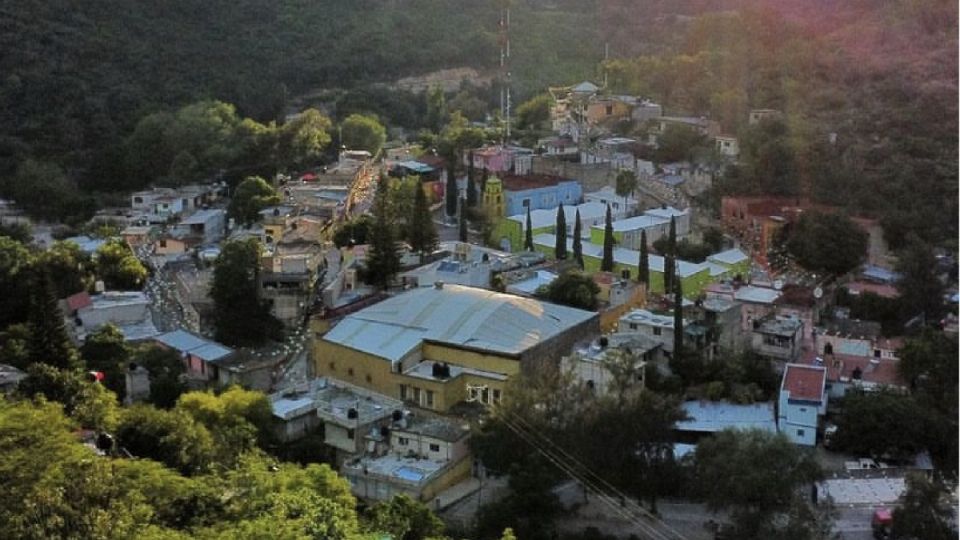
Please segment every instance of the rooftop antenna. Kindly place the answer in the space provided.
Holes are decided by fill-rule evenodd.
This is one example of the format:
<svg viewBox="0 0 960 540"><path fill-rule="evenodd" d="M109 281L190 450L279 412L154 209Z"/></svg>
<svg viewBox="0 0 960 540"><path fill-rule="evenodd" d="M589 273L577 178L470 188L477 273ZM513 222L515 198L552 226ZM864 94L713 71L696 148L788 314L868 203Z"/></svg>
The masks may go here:
<svg viewBox="0 0 960 540"><path fill-rule="evenodd" d="M609 59L609 42L606 42L604 52L604 61L603 68L604 76L603 87L606 91L608 84L608 75L607 62Z"/></svg>
<svg viewBox="0 0 960 540"><path fill-rule="evenodd" d="M501 10L499 24L500 62L501 90L500 94L501 114L505 122L505 142L510 140L511 120L511 96L510 81L511 77L510 68L510 46L509 35L510 15L509 2L504 0L501 4Z"/></svg>

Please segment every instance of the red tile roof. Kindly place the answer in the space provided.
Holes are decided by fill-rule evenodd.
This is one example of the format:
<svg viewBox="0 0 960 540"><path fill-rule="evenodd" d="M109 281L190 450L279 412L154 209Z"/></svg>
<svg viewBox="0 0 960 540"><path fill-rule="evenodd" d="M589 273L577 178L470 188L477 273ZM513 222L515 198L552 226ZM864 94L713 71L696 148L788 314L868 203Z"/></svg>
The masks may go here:
<svg viewBox="0 0 960 540"><path fill-rule="evenodd" d="M782 390L789 391L789 400L798 400L818 402L822 402L826 376L826 368L817 366L809 366L797 364L787 364L782 383Z"/></svg>
<svg viewBox="0 0 960 540"><path fill-rule="evenodd" d="M847 283L846 288L853 294L872 293L882 297L891 299L899 297L899 292L895 286L858 281L856 282Z"/></svg>
<svg viewBox="0 0 960 540"><path fill-rule="evenodd" d="M854 371L859 369L861 374L861 381L880 385L899 386L906 386L905 382L900 376L898 370L899 361L894 359L877 359L868 357L844 355L827 355L824 359L824 364L827 369L827 381L836 382L842 379L846 381L852 380Z"/></svg>
<svg viewBox="0 0 960 540"><path fill-rule="evenodd" d="M66 300L67 305L70 312L74 312L85 307L88 307L92 305L92 300L90 296L87 292L81 292L70 296Z"/></svg>
<svg viewBox="0 0 960 540"><path fill-rule="evenodd" d="M519 191L557 185L563 179L557 176L549 175L532 174L521 176L510 174L503 174L501 178L504 188L511 191Z"/></svg>

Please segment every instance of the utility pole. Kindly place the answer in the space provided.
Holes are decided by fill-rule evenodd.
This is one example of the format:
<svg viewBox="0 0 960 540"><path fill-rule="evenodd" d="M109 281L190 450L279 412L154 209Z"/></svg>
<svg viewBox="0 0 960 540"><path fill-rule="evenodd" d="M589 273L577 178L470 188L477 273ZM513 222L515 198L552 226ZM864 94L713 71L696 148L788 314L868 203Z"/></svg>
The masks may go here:
<svg viewBox="0 0 960 540"><path fill-rule="evenodd" d="M505 142L509 141L510 137L511 123L511 95L510 48L509 34L510 18L509 2L505 1L501 3L501 10L499 24L500 67L501 90L500 95L501 115L505 123Z"/></svg>

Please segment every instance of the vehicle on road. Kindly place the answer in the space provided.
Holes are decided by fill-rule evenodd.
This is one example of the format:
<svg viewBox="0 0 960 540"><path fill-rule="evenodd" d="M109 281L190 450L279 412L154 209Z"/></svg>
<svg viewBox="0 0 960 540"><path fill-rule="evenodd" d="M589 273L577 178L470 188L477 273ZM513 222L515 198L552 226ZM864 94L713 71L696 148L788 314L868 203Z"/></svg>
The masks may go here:
<svg viewBox="0 0 960 540"><path fill-rule="evenodd" d="M871 519L871 525L873 533L873 537L877 540L885 540L889 539L892 531L893 515L890 509L883 507L878 507L875 510Z"/></svg>

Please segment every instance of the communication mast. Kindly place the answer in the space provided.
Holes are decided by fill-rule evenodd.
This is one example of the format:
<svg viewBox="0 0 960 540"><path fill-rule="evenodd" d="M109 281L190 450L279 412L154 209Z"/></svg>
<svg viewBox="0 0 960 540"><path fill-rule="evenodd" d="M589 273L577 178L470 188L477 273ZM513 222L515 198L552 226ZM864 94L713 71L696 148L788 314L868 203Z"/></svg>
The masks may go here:
<svg viewBox="0 0 960 540"><path fill-rule="evenodd" d="M501 82L500 99L501 115L505 123L505 139L509 140L510 136L511 122L511 93L510 84L511 80L510 63L510 45L509 36L510 16L509 1L502 1L501 5L499 25L500 63L500 78Z"/></svg>

